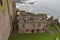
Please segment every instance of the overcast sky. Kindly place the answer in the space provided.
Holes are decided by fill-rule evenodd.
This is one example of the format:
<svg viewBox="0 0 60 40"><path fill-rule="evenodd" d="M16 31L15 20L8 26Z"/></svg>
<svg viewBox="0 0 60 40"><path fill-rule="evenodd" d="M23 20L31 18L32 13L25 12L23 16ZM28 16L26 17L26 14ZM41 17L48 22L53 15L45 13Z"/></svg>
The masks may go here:
<svg viewBox="0 0 60 40"><path fill-rule="evenodd" d="M54 16L54 18L60 18L60 0L31 0L28 2L36 2L36 5L30 4L26 4L28 3L24 4L18 3L16 4L19 9L29 11L35 13L44 13L42 12L46 13L51 16Z"/></svg>

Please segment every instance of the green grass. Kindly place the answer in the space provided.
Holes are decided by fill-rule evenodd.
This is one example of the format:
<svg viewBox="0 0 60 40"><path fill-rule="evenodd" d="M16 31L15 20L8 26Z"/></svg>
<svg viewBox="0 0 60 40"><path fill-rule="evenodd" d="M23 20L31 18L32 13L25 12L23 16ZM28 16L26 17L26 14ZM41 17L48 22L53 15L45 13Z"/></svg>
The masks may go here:
<svg viewBox="0 0 60 40"><path fill-rule="evenodd" d="M59 28L60 30L60 25L57 25Z"/></svg>
<svg viewBox="0 0 60 40"><path fill-rule="evenodd" d="M34 33L28 34L19 34L14 37L11 35L10 36L8 40L56 40L56 37L58 37L59 39L60 40L60 34L59 32L54 33L54 35L51 35L46 32L44 33L38 33L32 34Z"/></svg>
<svg viewBox="0 0 60 40"><path fill-rule="evenodd" d="M52 31L56 30L54 26L50 25L49 24L48 28L51 32Z"/></svg>

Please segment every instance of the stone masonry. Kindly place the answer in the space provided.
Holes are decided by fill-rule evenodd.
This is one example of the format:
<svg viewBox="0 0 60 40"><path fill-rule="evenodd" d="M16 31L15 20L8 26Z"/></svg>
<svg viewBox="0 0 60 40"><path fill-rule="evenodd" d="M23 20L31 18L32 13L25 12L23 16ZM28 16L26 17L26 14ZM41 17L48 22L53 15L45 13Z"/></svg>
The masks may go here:
<svg viewBox="0 0 60 40"><path fill-rule="evenodd" d="M45 14L39 13L41 14L36 14L28 12L22 11L20 11L19 18L19 23L18 21L19 27L19 33L34 33L41 32L45 32L46 28L47 15Z"/></svg>
<svg viewBox="0 0 60 40"><path fill-rule="evenodd" d="M0 0L0 40L8 40L9 34L10 36L11 26L11 15L13 14L12 1L13 0Z"/></svg>

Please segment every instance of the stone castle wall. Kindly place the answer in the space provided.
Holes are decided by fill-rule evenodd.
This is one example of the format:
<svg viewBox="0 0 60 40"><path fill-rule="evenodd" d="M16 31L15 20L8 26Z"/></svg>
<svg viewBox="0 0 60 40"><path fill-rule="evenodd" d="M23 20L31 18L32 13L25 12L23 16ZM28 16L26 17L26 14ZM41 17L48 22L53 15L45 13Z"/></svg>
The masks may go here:
<svg viewBox="0 0 60 40"><path fill-rule="evenodd" d="M9 34L10 36L11 26L11 15L13 14L12 1L13 0L2 0L2 4L1 7L4 7L4 10L1 11L0 9L0 40L8 40Z"/></svg>
<svg viewBox="0 0 60 40"><path fill-rule="evenodd" d="M45 32L46 28L47 15L45 14L36 14L28 12L22 11L20 11L19 20L19 24L18 22L19 26L19 33L34 33L41 32Z"/></svg>

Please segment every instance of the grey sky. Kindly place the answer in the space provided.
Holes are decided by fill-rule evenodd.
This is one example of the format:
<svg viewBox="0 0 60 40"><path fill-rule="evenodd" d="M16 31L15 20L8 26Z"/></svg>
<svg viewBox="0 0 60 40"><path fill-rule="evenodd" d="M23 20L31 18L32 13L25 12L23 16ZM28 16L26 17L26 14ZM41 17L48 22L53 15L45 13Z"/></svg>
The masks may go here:
<svg viewBox="0 0 60 40"><path fill-rule="evenodd" d="M54 16L54 18L60 18L60 0L37 0L33 0L34 3L36 1L37 5L30 4L26 4L22 5L21 3L17 3L18 8L22 10L30 11L34 13L39 13L43 12L46 13L51 16ZM31 1L32 0L30 0L30 1Z"/></svg>

